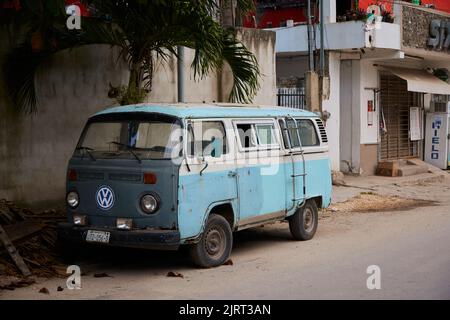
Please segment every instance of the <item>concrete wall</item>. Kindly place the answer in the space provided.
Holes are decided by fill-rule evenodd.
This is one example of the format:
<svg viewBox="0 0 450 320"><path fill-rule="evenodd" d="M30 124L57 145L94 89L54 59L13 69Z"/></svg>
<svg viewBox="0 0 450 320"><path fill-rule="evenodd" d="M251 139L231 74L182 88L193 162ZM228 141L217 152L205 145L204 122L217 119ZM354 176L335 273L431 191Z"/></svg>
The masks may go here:
<svg viewBox="0 0 450 320"><path fill-rule="evenodd" d="M373 90L369 90L365 88L379 88L378 69L374 65L375 62L371 60L361 60L360 77L361 81L360 100L359 104L361 111L360 110L361 136L360 144L365 144L378 143L378 132L379 126L378 115L379 105L377 105L377 112L374 112L373 119L373 125L370 126L368 123L368 101L375 101L374 93Z"/></svg>
<svg viewBox="0 0 450 320"><path fill-rule="evenodd" d="M64 197L65 185L66 165L88 116L110 105L111 101L107 96L110 82L118 84L127 82L128 73L124 67L115 63L117 56L108 46L97 46L93 48L81 48L57 55L43 67L37 75L36 84L40 103L38 114L24 117L11 112L5 93L5 85L0 79L0 86L3 91L0 95L0 197L30 204L43 205ZM7 48L2 45L1 54Z"/></svg>
<svg viewBox="0 0 450 320"><path fill-rule="evenodd" d="M359 173L360 169L360 160L361 128L360 122L361 116L360 99L361 85L361 60L341 60L340 88L340 130L338 131L340 136L340 168L342 172L349 173Z"/></svg>
<svg viewBox="0 0 450 320"><path fill-rule="evenodd" d="M253 104L276 105L276 81L275 32L256 29L237 29L237 38L241 40L250 51L254 53L259 64L261 76L260 79L260 89L253 100ZM232 87L233 77L231 70L228 65L224 66L223 71L219 74L213 73L202 79L195 79L191 68L191 64L194 57L194 51L185 47L185 96L186 102L204 102L208 103L217 102L227 102ZM177 102L177 59L173 56L165 63L161 62L157 64L153 84L153 90L148 97L147 102Z"/></svg>
<svg viewBox="0 0 450 320"><path fill-rule="evenodd" d="M341 161L340 165L343 172L348 172L366 175L374 175L378 157L379 106L379 97L375 98L373 90L369 90L366 88L379 88L378 71L374 64L376 62L370 59L364 59L362 60L346 60L342 61L341 74L341 125L340 129L341 143ZM368 101L373 101L377 100L376 110L373 114L373 121L371 126L368 122Z"/></svg>
<svg viewBox="0 0 450 320"><path fill-rule="evenodd" d="M117 64L117 52L108 46L90 46L60 53L41 68L36 80L39 103L39 112L32 116L19 116L11 111L2 74L0 69L0 197L36 206L52 204L64 198L66 167L87 118L98 111L116 103L107 97L110 82L113 86L124 85L128 82L128 73L125 62L121 61ZM276 104L275 37L274 32L240 30L237 34L256 55L262 73L261 88L253 103L268 104ZM220 76L213 74L198 82L194 81L190 63L194 53L190 50L186 50L186 102L204 102L220 101L221 97L227 98L232 79L230 70L226 68ZM158 102L177 102L177 92L176 59L172 58L165 64L157 64L154 76L153 90L149 96L147 101ZM0 64L12 44L4 31L0 29Z"/></svg>
<svg viewBox="0 0 450 320"><path fill-rule="evenodd" d="M339 140L340 115L340 54L336 52L330 52L328 61L330 81L330 95L328 100L324 100L322 106L322 110L330 113L331 117L326 122L326 128L329 141L330 154L331 158L332 170L336 171L340 171L340 138Z"/></svg>
<svg viewBox="0 0 450 320"><path fill-rule="evenodd" d="M298 77L303 78L305 77L305 73L308 69L308 56L303 55L291 56L287 56L279 55L276 62L277 78L287 78Z"/></svg>

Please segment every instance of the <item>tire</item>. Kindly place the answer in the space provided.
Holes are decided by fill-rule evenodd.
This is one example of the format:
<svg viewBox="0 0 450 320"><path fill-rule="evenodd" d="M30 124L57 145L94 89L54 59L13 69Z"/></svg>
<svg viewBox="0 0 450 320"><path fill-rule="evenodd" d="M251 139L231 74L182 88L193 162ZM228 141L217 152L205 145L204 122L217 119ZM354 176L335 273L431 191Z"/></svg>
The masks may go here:
<svg viewBox="0 0 450 320"><path fill-rule="evenodd" d="M221 265L229 259L231 253L233 241L233 236L231 228L227 220L222 216L215 214L211 214L208 218L204 231L198 243L191 245L190 251L192 259L195 265L205 268L215 267Z"/></svg>
<svg viewBox="0 0 450 320"><path fill-rule="evenodd" d="M313 238L316 232L318 224L318 209L315 200L308 200L303 207L299 208L294 215L290 217L289 221L289 225L290 231L294 239L300 241L304 241L309 240Z"/></svg>

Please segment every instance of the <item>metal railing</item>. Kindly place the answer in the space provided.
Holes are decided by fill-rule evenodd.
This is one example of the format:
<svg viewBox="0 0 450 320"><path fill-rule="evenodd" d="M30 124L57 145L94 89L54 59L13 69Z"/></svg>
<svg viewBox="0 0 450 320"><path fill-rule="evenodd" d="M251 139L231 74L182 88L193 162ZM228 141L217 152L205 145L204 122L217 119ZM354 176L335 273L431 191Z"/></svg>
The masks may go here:
<svg viewBox="0 0 450 320"><path fill-rule="evenodd" d="M305 89L300 87L295 87L291 88L278 88L277 93L277 102L278 106L288 107L292 108L301 109L306 109L306 102Z"/></svg>

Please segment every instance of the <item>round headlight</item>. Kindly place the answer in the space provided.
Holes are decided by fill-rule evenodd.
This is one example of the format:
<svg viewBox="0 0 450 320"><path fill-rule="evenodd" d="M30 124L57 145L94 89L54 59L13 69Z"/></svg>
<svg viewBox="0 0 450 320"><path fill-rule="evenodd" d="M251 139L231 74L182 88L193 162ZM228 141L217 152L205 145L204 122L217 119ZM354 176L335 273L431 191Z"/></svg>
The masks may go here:
<svg viewBox="0 0 450 320"><path fill-rule="evenodd" d="M67 202L68 206L72 208L76 208L78 206L79 202L79 196L77 192L73 191L72 191L67 194Z"/></svg>
<svg viewBox="0 0 450 320"><path fill-rule="evenodd" d="M147 213L151 213L155 212L158 208L158 201L156 197L152 195L148 194L146 195L144 195L141 199L141 207L143 211Z"/></svg>

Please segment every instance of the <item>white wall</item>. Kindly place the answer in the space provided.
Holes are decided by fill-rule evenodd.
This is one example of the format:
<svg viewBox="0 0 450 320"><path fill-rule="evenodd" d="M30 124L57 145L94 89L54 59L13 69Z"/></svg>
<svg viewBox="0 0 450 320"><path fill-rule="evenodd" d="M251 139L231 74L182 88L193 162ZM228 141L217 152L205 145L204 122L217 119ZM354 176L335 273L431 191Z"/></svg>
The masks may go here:
<svg viewBox="0 0 450 320"><path fill-rule="evenodd" d="M359 104L361 112L360 111L361 135L361 144L371 144L378 143L378 131L379 125L378 117L380 104L379 103L379 94L376 100L377 100L376 112L373 115L373 126L368 126L368 101L372 100L375 101L374 96L374 92L371 90L366 90L366 88L379 88L378 73L378 68L373 66L374 61L370 60L361 60L360 76L361 80L360 100Z"/></svg>
<svg viewBox="0 0 450 320"><path fill-rule="evenodd" d="M329 52L329 65L330 87L330 95L329 100L324 100L322 106L322 111L328 111L331 115L330 119L327 120L326 124L327 136L328 134L330 153L332 166L332 170L340 171L340 140L339 142L340 132L339 126L340 124L340 54L335 52Z"/></svg>

